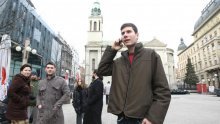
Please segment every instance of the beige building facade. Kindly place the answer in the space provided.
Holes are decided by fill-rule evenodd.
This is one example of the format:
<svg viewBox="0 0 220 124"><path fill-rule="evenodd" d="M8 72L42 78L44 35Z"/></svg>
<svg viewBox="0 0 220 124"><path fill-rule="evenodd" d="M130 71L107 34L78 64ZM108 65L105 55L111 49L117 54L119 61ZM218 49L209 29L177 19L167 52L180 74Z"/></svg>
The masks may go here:
<svg viewBox="0 0 220 124"><path fill-rule="evenodd" d="M174 56L174 50L169 48L167 48L167 44L164 43L155 38L154 39L145 43L144 42L144 47L147 48L153 49L160 55L163 65L164 69L169 85L169 86L171 89L175 89L176 87L175 73Z"/></svg>
<svg viewBox="0 0 220 124"><path fill-rule="evenodd" d="M197 22L195 23L194 30L192 35L194 39L192 43L187 47L184 49L179 50L178 57L178 65L177 82L182 83L185 77L187 60L188 56L190 58L197 76L198 76L199 80L198 84L199 83L203 83L207 84L207 88L209 86L213 86L216 88L220 88L220 82L219 78L220 74L220 0L211 0L207 5L202 11L201 15Z"/></svg>

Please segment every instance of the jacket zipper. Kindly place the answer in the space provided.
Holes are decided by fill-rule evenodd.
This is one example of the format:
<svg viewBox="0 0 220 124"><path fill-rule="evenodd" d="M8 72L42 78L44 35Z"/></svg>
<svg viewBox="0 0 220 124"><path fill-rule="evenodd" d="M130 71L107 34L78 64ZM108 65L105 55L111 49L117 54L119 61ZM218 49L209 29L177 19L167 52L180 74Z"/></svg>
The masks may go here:
<svg viewBox="0 0 220 124"><path fill-rule="evenodd" d="M124 113L126 105L128 93L128 90L130 82L131 68L131 63L130 63L128 58L126 58L127 60L128 65L129 63L129 75L127 87L125 100L123 109L123 113ZM132 61L132 63L133 63L133 62Z"/></svg>

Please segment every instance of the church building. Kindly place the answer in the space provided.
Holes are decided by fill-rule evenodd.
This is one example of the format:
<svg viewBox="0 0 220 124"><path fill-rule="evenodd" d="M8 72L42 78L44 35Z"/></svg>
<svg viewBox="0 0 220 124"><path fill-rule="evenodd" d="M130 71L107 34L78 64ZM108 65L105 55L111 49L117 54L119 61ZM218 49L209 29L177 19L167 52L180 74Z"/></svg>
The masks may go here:
<svg viewBox="0 0 220 124"><path fill-rule="evenodd" d="M99 2L94 2L91 10L91 14L88 19L89 26L88 33L88 40L86 45L85 46L85 80L86 84L90 84L92 80L92 74L93 70L98 68L99 63L107 45L111 45L114 40L111 41L111 42L103 40L103 17L101 13L100 4ZM166 75L169 83L170 87L172 87L175 81L174 64L174 51L166 47L168 46L155 38L151 41L138 41L143 43L144 47L147 48L155 49L155 50L161 57ZM105 83L109 81L111 82L111 76L107 76L109 77L104 77L103 83L104 82ZM124 47L123 48L117 53L116 58L120 56L121 52L120 51L124 51L128 48Z"/></svg>

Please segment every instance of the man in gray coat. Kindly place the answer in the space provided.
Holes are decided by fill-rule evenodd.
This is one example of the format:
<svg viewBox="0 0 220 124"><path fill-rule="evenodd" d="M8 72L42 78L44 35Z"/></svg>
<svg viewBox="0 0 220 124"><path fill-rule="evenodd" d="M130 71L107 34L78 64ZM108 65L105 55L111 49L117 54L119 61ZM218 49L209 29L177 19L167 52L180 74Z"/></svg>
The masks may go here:
<svg viewBox="0 0 220 124"><path fill-rule="evenodd" d="M108 46L105 51L99 64L98 73L99 75L108 76L112 76L112 82L110 92L108 108L108 112L112 113L118 116L117 124L162 124L165 118L169 105L171 97L167 79L163 67L162 62L159 55L152 49L148 49L144 48L142 43L138 43L138 36L139 36L137 27L131 23L126 23L121 26L121 38L115 41L112 46ZM114 59L117 53L117 51L121 49L124 44L127 48L127 50L122 52L120 58Z"/></svg>
<svg viewBox="0 0 220 124"><path fill-rule="evenodd" d="M37 105L38 111L37 124L64 124L64 117L63 113L62 106L70 97L70 91L68 86L65 80L61 77L55 76L56 68L55 64L51 62L50 62L46 64L46 66L45 71L47 75L46 74L46 79L40 81L39 84L39 91L37 97Z"/></svg>

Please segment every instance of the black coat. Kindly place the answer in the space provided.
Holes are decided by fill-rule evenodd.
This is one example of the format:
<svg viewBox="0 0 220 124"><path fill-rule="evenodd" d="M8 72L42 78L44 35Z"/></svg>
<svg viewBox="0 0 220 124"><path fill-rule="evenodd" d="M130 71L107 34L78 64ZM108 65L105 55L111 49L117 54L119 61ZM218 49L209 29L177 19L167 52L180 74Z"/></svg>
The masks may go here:
<svg viewBox="0 0 220 124"><path fill-rule="evenodd" d="M80 114L85 112L86 106L87 105L86 101L88 96L88 92L86 88L82 88L81 86L76 86L76 88L74 90L73 95L73 99L72 104L77 114Z"/></svg>
<svg viewBox="0 0 220 124"><path fill-rule="evenodd" d="M101 81L98 77L98 79L94 80L90 85L88 89L88 95L87 104L88 104L86 112L85 112L83 124L101 124L101 117L103 105L103 84L102 79Z"/></svg>

